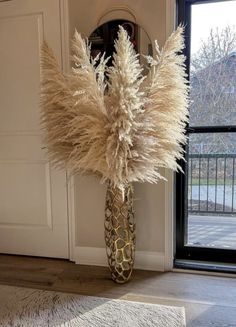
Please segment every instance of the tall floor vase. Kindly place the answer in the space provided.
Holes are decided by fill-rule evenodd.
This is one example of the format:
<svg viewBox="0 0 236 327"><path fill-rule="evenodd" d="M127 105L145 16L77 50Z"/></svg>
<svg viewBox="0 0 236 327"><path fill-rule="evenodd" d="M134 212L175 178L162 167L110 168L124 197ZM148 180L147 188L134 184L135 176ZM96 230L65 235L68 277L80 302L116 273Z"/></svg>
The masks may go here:
<svg viewBox="0 0 236 327"><path fill-rule="evenodd" d="M108 262L111 273L111 276L114 281L118 283L125 283L130 279L132 272L134 263L135 247L135 229L133 203L133 188L131 184L127 186L124 193L124 197L119 189L108 184L106 196L105 219L105 239Z"/></svg>

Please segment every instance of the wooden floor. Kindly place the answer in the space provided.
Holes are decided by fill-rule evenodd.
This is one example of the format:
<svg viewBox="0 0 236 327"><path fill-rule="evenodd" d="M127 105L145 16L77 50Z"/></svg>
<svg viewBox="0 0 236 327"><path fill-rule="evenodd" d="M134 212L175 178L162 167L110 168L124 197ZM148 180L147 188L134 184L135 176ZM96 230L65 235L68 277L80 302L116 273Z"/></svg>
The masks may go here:
<svg viewBox="0 0 236 327"><path fill-rule="evenodd" d="M209 276L175 272L162 273L143 271L135 271L132 280L128 283L124 285L117 285L111 281L108 269L103 267L82 266L63 260L2 255L0 255L0 284L4 284L75 293L113 298L120 298L128 300L179 306L185 306L188 327L231 327L236 326L236 278Z"/></svg>

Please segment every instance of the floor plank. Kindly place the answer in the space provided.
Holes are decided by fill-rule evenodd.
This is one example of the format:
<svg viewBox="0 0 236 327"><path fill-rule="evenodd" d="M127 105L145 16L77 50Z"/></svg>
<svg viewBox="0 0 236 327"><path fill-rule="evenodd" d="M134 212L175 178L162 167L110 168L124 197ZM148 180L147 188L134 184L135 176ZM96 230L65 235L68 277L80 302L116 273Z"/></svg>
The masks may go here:
<svg viewBox="0 0 236 327"><path fill-rule="evenodd" d="M192 327L236 327L236 279L232 278L173 272L164 273L138 270L134 271L133 277L131 281L124 285L118 285L111 281L108 268L102 267L87 266L75 265L74 263L64 260L5 255L0 255L0 283L4 284L52 290L113 298L119 298L136 301L169 305L184 306L186 310L187 322L187 326Z"/></svg>

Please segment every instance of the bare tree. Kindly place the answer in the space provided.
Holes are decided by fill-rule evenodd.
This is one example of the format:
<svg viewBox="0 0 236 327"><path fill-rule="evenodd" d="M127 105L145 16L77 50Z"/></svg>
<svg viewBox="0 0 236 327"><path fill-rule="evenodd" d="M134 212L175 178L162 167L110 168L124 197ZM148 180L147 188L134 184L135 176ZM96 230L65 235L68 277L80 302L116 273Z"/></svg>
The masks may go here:
<svg viewBox="0 0 236 327"><path fill-rule="evenodd" d="M190 73L191 91L190 126L225 125L236 124L236 52L234 52L236 48L236 30L232 27L228 26L222 30L211 30L209 36L206 41L202 41L198 52L192 55ZM190 145L190 152L213 153L235 153L235 146L236 140L234 135L212 134L210 135L196 135Z"/></svg>
<svg viewBox="0 0 236 327"><path fill-rule="evenodd" d="M234 26L228 26L221 30L219 28L211 29L208 38L204 41L202 39L200 47L197 53L193 54L191 60L191 71L197 71L203 69L224 58L234 52L236 48L236 32Z"/></svg>

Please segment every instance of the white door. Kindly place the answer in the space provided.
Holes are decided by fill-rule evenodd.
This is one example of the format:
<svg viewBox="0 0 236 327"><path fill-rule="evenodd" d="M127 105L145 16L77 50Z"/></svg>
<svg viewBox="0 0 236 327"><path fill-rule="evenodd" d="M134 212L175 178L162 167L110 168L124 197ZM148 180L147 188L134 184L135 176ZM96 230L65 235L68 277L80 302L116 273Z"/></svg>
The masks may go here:
<svg viewBox="0 0 236 327"><path fill-rule="evenodd" d="M45 155L41 141L39 100L40 70L40 45L44 37L52 47L61 63L61 31L60 0L11 0L4 2L0 2L0 253L5 253L63 258L68 258L68 231L67 208L66 174L52 169Z"/></svg>

